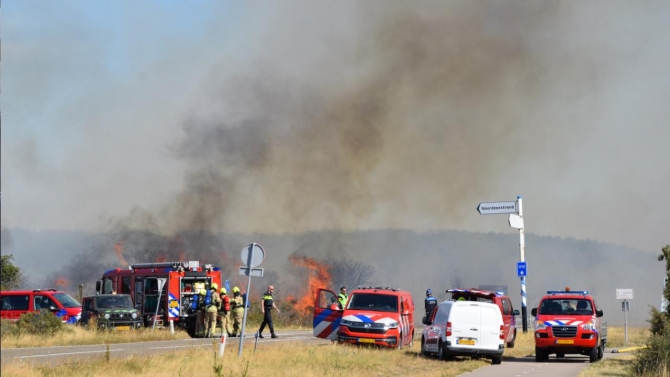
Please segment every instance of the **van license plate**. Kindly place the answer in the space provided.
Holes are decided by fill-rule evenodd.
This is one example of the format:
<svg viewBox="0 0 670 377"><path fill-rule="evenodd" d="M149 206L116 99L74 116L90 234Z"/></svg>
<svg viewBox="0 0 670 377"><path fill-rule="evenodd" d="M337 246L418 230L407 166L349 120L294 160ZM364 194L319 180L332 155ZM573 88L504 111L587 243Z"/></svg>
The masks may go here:
<svg viewBox="0 0 670 377"><path fill-rule="evenodd" d="M556 340L556 344L574 344L574 340Z"/></svg>
<svg viewBox="0 0 670 377"><path fill-rule="evenodd" d="M123 331L128 331L130 328L130 326L118 326L117 325L116 330Z"/></svg>
<svg viewBox="0 0 670 377"><path fill-rule="evenodd" d="M362 343L375 343L375 340L374 339L360 338L359 337L359 342Z"/></svg>
<svg viewBox="0 0 670 377"><path fill-rule="evenodd" d="M475 340L471 339L460 339L456 342L459 344L464 345L475 345Z"/></svg>

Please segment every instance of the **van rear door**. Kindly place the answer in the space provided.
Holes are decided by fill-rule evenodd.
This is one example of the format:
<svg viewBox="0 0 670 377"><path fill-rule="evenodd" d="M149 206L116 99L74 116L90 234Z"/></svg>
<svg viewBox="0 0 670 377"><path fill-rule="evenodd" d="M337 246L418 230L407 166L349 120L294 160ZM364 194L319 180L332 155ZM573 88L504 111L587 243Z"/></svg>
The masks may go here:
<svg viewBox="0 0 670 377"><path fill-rule="evenodd" d="M313 336L324 339L337 340L337 335L340 323L343 313L339 308L337 297L334 292L324 289L318 289L314 304L313 327Z"/></svg>
<svg viewBox="0 0 670 377"><path fill-rule="evenodd" d="M449 317L449 321L452 327L453 345L460 347L477 347L480 342L481 313L480 304L476 302L469 302L456 302L451 311Z"/></svg>
<svg viewBox="0 0 670 377"><path fill-rule="evenodd" d="M499 309L495 306L485 305L481 306L480 339L480 343L478 348L482 349L499 350L499 344L504 341L500 339L501 325L503 325L501 315Z"/></svg>

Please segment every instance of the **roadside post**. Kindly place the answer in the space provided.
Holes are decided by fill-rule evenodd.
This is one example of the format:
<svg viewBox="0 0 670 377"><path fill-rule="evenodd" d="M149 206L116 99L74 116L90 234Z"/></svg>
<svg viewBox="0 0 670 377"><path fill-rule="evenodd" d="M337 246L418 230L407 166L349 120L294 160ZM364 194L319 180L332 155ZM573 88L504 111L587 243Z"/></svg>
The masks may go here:
<svg viewBox="0 0 670 377"><path fill-rule="evenodd" d="M522 196L517 196L517 201L495 202L483 202L478 205L477 210L481 215L502 214L509 214L508 220L510 227L515 228L519 230L519 246L520 260L517 264L517 275L520 279L521 287L522 315L522 324L524 334L528 331L526 292L527 263L525 261L525 247L524 224L522 206Z"/></svg>
<svg viewBox="0 0 670 377"><path fill-rule="evenodd" d="M224 331L224 333L222 335L219 347L219 351L218 356L220 358L224 356L225 348L227 337L227 336Z"/></svg>
<svg viewBox="0 0 670 377"><path fill-rule="evenodd" d="M243 276L248 276L248 283L246 293L247 301L248 303L251 283L251 277L254 276L263 277L263 268L255 268L263 262L265 256L265 252L261 245L253 243L246 246L242 249L241 256L242 261L245 265L240 267L239 274ZM247 304L245 301L243 320L239 343L238 358L242 355L244 336L248 311Z"/></svg>
<svg viewBox="0 0 670 377"><path fill-rule="evenodd" d="M625 328L624 337L624 346L627 345L627 313L630 307L628 300L632 300L634 297L634 289L616 289L616 299L623 299L622 306L622 310L624 313L624 325L625 323L624 330Z"/></svg>

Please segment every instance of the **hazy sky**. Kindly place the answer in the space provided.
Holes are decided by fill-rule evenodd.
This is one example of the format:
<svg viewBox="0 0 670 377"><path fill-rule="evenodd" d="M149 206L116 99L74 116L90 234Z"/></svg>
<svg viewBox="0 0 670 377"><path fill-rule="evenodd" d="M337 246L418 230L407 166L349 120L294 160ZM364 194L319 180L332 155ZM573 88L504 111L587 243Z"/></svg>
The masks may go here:
<svg viewBox="0 0 670 377"><path fill-rule="evenodd" d="M612 242L655 252L670 241L670 4L666 1L405 1L289 1L267 2L243 1L2 1L2 228L107 230L120 224L169 234L189 228L219 231L298 232L311 229L407 228L417 230L448 229L511 232L505 215L480 216L475 209L480 201L509 201L522 194L527 233Z"/></svg>

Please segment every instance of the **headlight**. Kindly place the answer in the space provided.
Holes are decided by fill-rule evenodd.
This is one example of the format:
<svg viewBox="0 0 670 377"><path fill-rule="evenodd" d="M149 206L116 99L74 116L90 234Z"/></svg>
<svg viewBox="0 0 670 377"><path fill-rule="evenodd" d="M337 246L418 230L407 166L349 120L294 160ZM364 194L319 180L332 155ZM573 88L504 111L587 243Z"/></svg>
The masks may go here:
<svg viewBox="0 0 670 377"><path fill-rule="evenodd" d="M536 320L535 323L535 330L545 330L546 328L546 326L543 321L540 321Z"/></svg>
<svg viewBox="0 0 670 377"><path fill-rule="evenodd" d="M109 319L110 318L110 314L106 313L104 316L105 319Z"/></svg>
<svg viewBox="0 0 670 377"><path fill-rule="evenodd" d="M398 323L396 322L392 322L385 324L385 328L389 329L393 329L398 328Z"/></svg>
<svg viewBox="0 0 670 377"><path fill-rule="evenodd" d="M585 323L581 325L582 329L585 330L595 331L596 327L596 323L595 320L591 320L591 321Z"/></svg>
<svg viewBox="0 0 670 377"><path fill-rule="evenodd" d="M340 325L344 326L348 326L353 325L353 322L352 322L348 320L341 320Z"/></svg>
<svg viewBox="0 0 670 377"><path fill-rule="evenodd" d="M137 313L132 313L131 316L134 320L135 319L138 317Z"/></svg>

